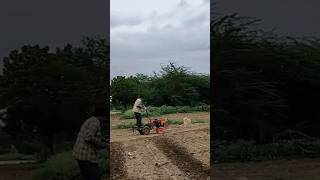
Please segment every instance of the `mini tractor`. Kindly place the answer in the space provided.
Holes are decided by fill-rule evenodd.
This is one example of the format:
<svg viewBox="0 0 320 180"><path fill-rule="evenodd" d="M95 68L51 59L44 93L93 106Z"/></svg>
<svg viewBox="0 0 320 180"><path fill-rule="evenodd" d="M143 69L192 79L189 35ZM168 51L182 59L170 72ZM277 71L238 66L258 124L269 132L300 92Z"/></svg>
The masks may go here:
<svg viewBox="0 0 320 180"><path fill-rule="evenodd" d="M154 118L156 119L151 118L149 113L147 109L146 108L147 119L148 119L146 124L145 124L140 128L139 128L136 126L133 127L133 132L134 134L136 130L137 131L142 135L149 135L152 130L155 130L156 134L163 134L168 127L169 127L168 124L165 119L161 118Z"/></svg>

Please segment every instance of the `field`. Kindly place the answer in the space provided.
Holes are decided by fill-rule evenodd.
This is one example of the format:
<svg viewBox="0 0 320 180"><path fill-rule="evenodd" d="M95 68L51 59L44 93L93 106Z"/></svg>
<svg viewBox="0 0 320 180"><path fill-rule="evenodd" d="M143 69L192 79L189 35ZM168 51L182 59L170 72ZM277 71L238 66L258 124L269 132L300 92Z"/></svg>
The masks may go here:
<svg viewBox="0 0 320 180"><path fill-rule="evenodd" d="M112 128L111 133L111 163L110 161L112 179L207 179L210 174L210 167L209 163L210 155L210 147L209 112L199 112L195 113L184 113L163 115L162 117L178 121L181 121L186 116L194 120L203 122L193 124L188 127L184 127L181 125L171 125L164 135L153 134L146 136L135 134L128 129L120 129ZM111 114L111 127L117 127L117 125L129 120L121 120L118 114Z"/></svg>
<svg viewBox="0 0 320 180"><path fill-rule="evenodd" d="M320 159L301 159L289 160L285 159L281 160L258 162L234 163L230 163L214 164L212 170L212 175L213 179L226 180L318 180L320 176Z"/></svg>
<svg viewBox="0 0 320 180"><path fill-rule="evenodd" d="M0 180L32 180L32 177L36 168L37 168L37 165L0 165L0 171L1 177L0 175Z"/></svg>

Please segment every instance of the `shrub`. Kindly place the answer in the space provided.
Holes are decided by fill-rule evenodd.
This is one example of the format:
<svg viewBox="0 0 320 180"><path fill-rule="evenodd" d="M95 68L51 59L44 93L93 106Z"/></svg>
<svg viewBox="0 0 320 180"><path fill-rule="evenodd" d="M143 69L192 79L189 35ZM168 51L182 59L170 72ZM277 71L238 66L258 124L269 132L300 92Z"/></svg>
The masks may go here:
<svg viewBox="0 0 320 180"><path fill-rule="evenodd" d="M174 120L169 120L171 119L167 120L167 123L170 125L180 125L184 123L182 121Z"/></svg>
<svg viewBox="0 0 320 180"><path fill-rule="evenodd" d="M6 154L1 154L0 157L0 161L13 160L34 160L35 158L35 156L33 155L28 155L17 153L8 153Z"/></svg>
<svg viewBox="0 0 320 180"><path fill-rule="evenodd" d="M0 129L0 154L6 153L10 152L12 140L11 136L5 132L1 127Z"/></svg>
<svg viewBox="0 0 320 180"><path fill-rule="evenodd" d="M210 106L208 105L203 105L191 107L189 106L175 106L177 107L172 106L168 106L164 105L165 106L157 107L149 107L147 108L150 116L157 117L155 116L160 116L165 114L182 113L186 113L199 111L199 112L203 111L206 112L210 111ZM134 114L130 108L129 110L127 110L121 115L121 119L129 119L134 118ZM146 112L142 112L142 116L145 117L147 116Z"/></svg>
<svg viewBox="0 0 320 180"><path fill-rule="evenodd" d="M81 178L79 168L76 161L74 160L72 156L71 151L67 151L69 152L65 152L58 154L57 154L48 159L36 173L36 174L33 180L81 180ZM107 156L106 154L100 154L99 165L101 169L103 174L103 178L106 178L107 169L109 169Z"/></svg>
<svg viewBox="0 0 320 180"><path fill-rule="evenodd" d="M42 146L39 142L25 141L17 140L14 144L18 151L19 152L23 154L30 154L39 153L41 151L42 147Z"/></svg>
<svg viewBox="0 0 320 180"><path fill-rule="evenodd" d="M192 122L190 123L194 124L203 123L207 123L205 121L199 120L192 120Z"/></svg>
<svg viewBox="0 0 320 180"><path fill-rule="evenodd" d="M270 160L284 157L312 157L316 156L320 154L320 139L316 140L302 139L292 139L294 140L289 140L270 143L261 145L257 144L253 141L249 141L241 140L236 142L232 142L227 144L224 143L216 144L213 150L215 154L213 157L214 160L219 162L240 161L266 160Z"/></svg>

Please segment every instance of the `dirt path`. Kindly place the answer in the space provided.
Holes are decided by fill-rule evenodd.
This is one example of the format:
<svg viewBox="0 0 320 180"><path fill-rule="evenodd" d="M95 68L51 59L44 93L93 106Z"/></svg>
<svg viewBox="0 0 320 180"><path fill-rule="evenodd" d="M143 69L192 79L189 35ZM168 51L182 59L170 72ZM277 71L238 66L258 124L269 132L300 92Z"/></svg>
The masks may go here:
<svg viewBox="0 0 320 180"><path fill-rule="evenodd" d="M215 164L213 165L211 177L214 179L225 180L320 180L320 159L296 159L294 160L282 160L262 162L233 163L227 163Z"/></svg>

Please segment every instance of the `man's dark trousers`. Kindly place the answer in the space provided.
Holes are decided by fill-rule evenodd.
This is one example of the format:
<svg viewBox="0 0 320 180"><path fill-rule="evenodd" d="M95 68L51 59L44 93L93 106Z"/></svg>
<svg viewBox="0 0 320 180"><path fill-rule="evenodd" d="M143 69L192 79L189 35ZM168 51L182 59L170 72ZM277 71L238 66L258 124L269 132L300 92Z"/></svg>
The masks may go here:
<svg viewBox="0 0 320 180"><path fill-rule="evenodd" d="M77 159L80 170L80 172L82 176L85 180L100 180L101 178L100 170L98 164L88 161L84 161L78 160Z"/></svg>
<svg viewBox="0 0 320 180"><path fill-rule="evenodd" d="M141 127L141 123L142 119L141 113L139 113L135 112L134 114L137 121L136 125L140 128Z"/></svg>

